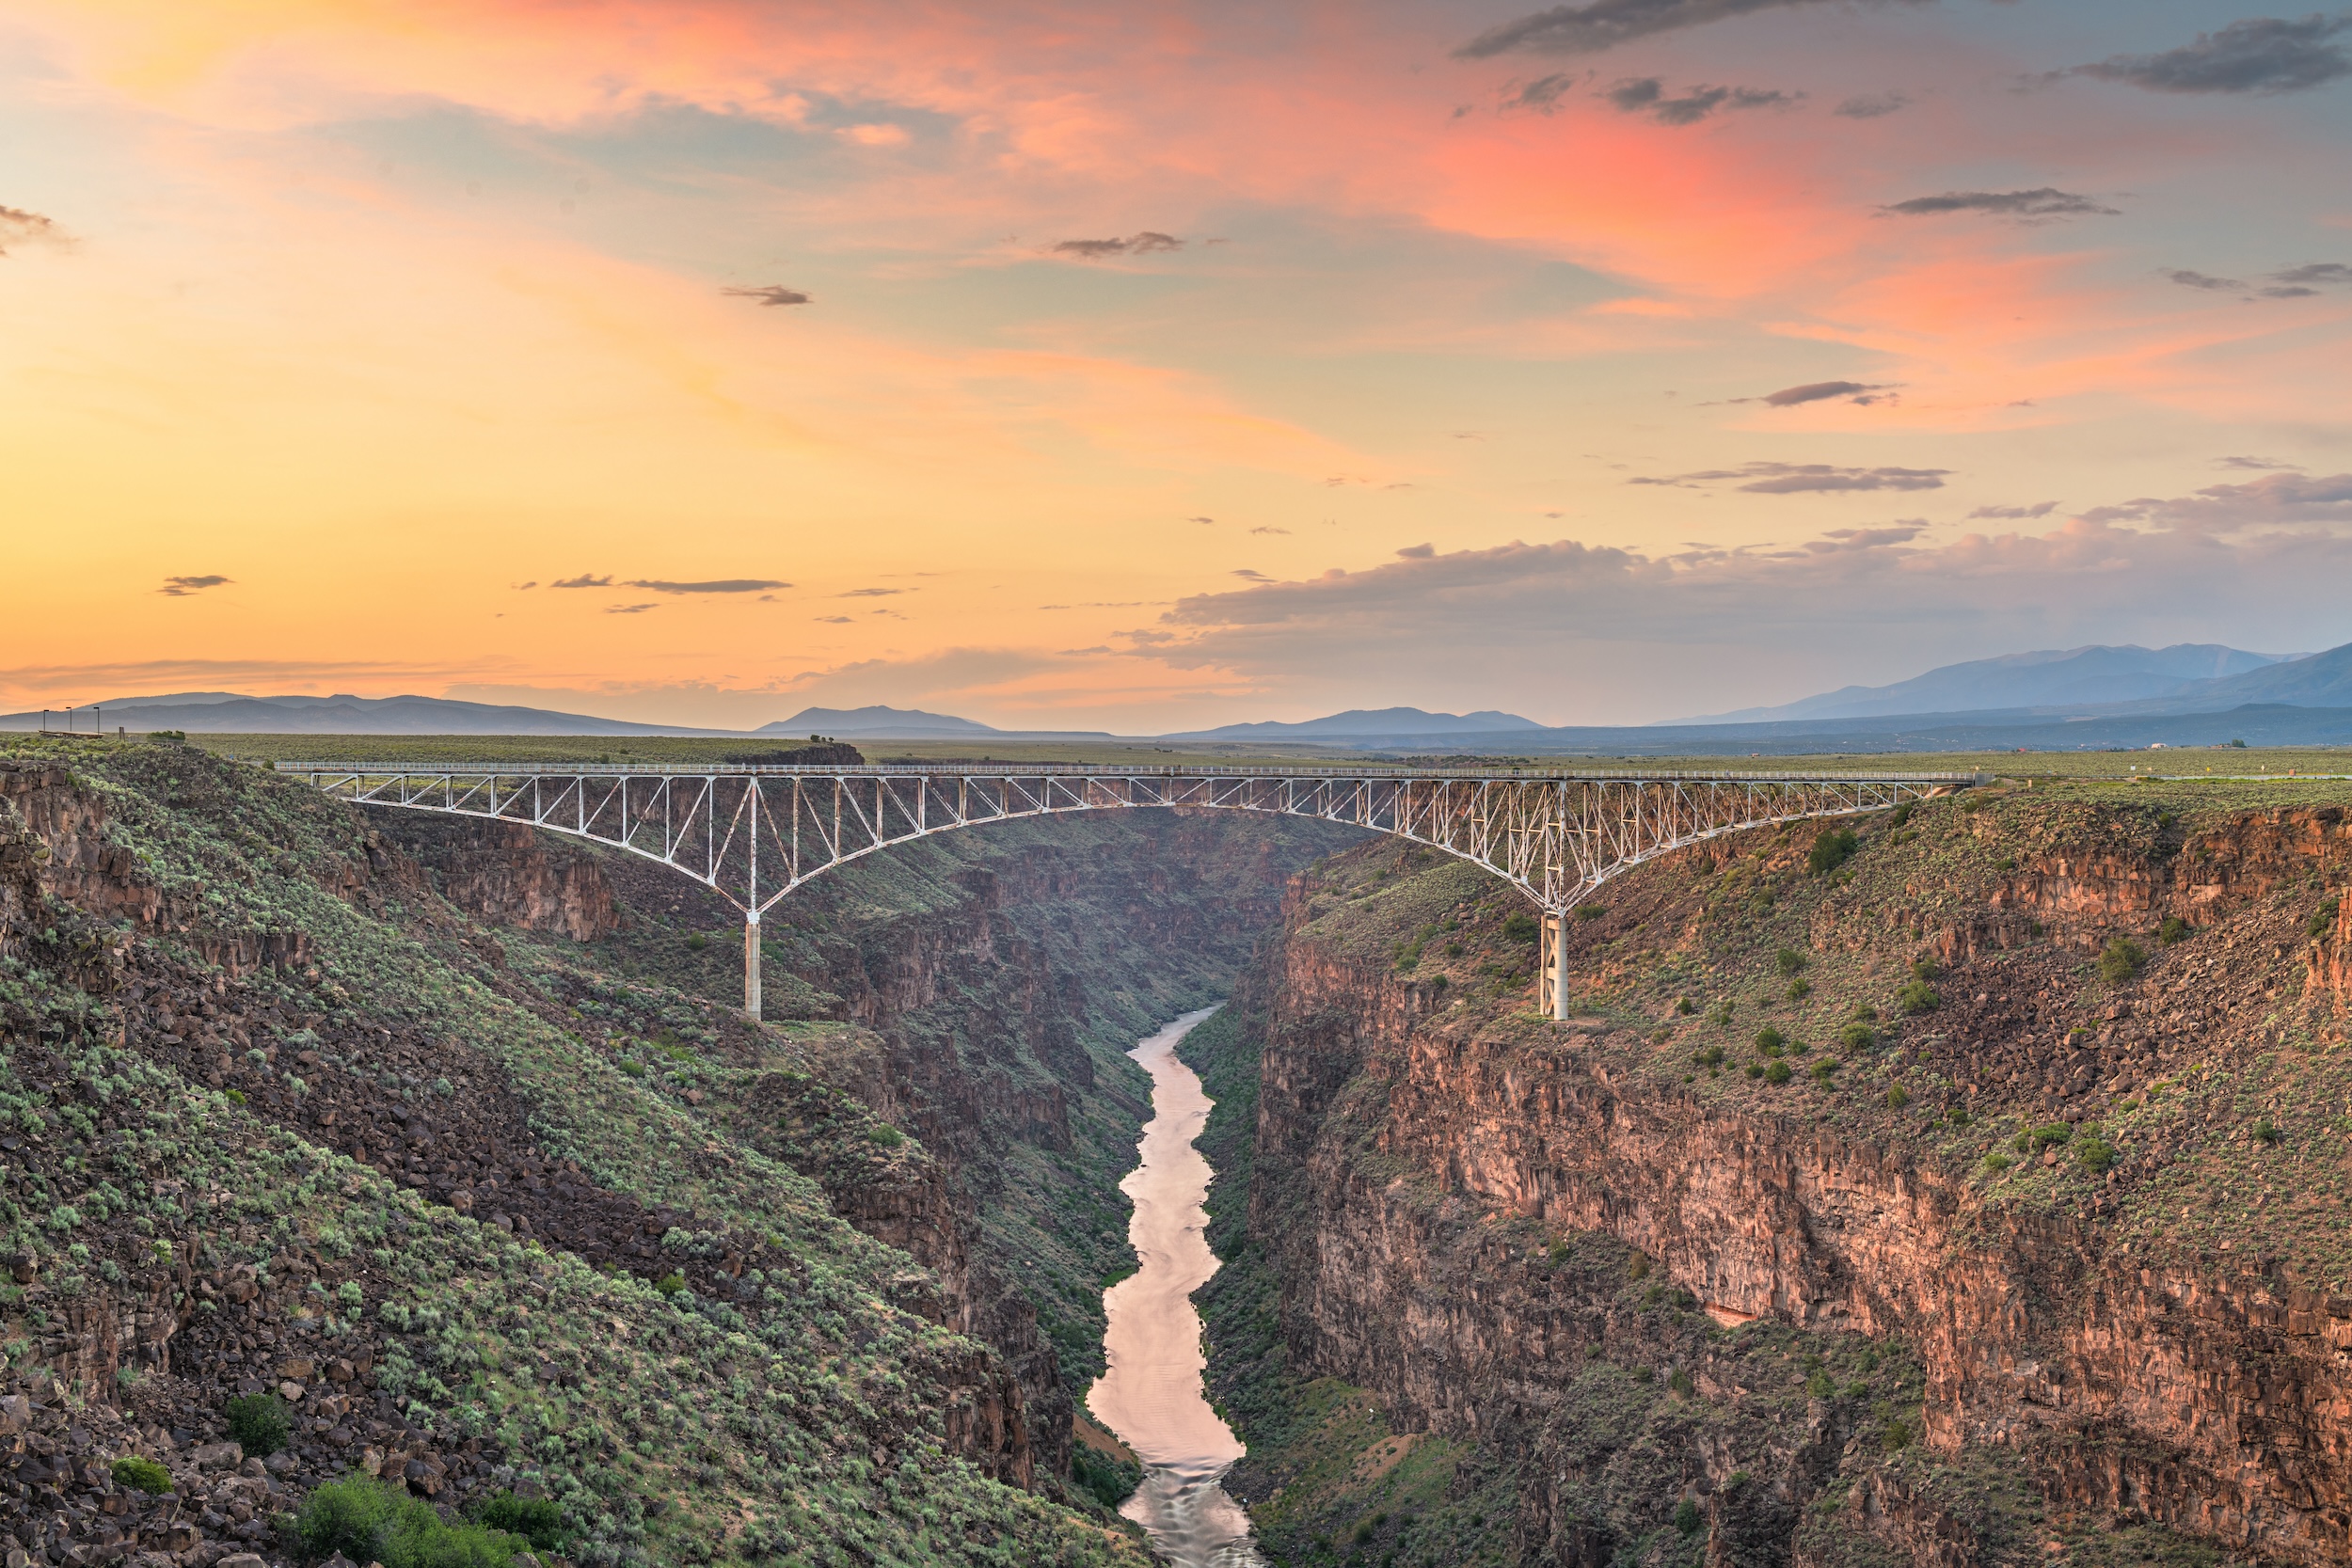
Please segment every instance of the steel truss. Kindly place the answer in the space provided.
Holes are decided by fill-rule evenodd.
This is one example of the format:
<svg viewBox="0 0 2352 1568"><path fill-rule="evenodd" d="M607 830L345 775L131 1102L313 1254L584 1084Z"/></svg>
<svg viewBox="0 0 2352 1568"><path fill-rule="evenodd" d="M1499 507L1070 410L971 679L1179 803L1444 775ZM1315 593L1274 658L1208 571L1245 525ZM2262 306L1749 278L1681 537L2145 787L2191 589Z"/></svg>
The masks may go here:
<svg viewBox="0 0 2352 1568"><path fill-rule="evenodd" d="M996 821L1128 807L1232 809L1319 818L1399 836L1480 865L1520 889L1544 913L1543 1001L1554 1017L1565 1017L1560 921L1610 878L1674 850L1745 828L1878 811L1974 783L1965 773L1728 774L1077 767L690 768L604 766L279 763L277 768L352 802L517 822L596 842L667 865L713 890L746 917L745 1010L759 1016L759 924L763 913L811 878L870 853L937 833Z"/></svg>

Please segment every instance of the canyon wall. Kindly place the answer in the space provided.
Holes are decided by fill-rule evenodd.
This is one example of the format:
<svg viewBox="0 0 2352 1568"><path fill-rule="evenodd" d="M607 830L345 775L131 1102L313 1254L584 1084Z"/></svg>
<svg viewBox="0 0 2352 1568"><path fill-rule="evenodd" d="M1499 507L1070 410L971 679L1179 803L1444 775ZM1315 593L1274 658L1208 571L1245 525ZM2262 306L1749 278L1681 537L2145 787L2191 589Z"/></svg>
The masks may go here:
<svg viewBox="0 0 2352 1568"><path fill-rule="evenodd" d="M1941 860L1882 825L1866 835L1864 885L1797 875L1809 839L1768 832L1638 873L1608 891L1609 915L1570 934L1587 1021L1565 1028L1525 1015L1516 992L1477 976L1514 965L1490 894L1443 871L1372 893L1304 883L1242 998L1262 1059L1248 1228L1277 1254L1287 1363L1374 1392L1401 1429L1528 1445L1514 1537L1524 1561L1598 1561L1661 1524L1679 1496L1706 1500L1712 1561L1835 1560L1831 1537L1870 1537L1912 1561L1997 1561L1999 1530L1881 1466L1857 1412L1817 1396L1743 1433L1687 1433L1668 1481L1611 1491L1571 1450L1597 1358L1674 1364L1733 1406L1773 1399L1737 1347L1748 1325L1785 1325L1820 1348L1857 1335L1917 1357L1920 1447L1949 1465L1997 1453L2059 1511L2150 1524L2287 1562L2337 1562L2352 1555L2352 1316L2333 1220L2319 1212L2287 1245L2260 1211L2215 1250L2166 1243L2192 1171L2238 1180L2238 1159L2266 1147L2226 1115L2275 1069L2253 1062L2283 1042L2311 1057L2304 1086L2336 1085L2329 1022L2344 999L2344 910L2318 901L2345 867L2352 829L2334 804L2202 814L1965 811L1956 802L1918 816ZM1544 1267L1547 1247L1569 1236L1608 1237L1718 1327L1695 1338L1645 1328L1584 1275ZM1875 1022L1841 1056L1820 991L1884 1000L1915 959L1933 977L1933 1010ZM1700 1058L1765 1022L1827 1071L1742 1080ZM2033 1126L2094 1127L2114 1146L2087 1171L2068 1142L2035 1142L2017 1177L1988 1176L1984 1159ZM2293 1135L2311 1148L2300 1182L2341 1179L2344 1136L2324 1103ZM2111 984L2082 981L2083 958L2121 937L2143 944L2143 971ZM1773 909L1726 921L1724 870L1772 885ZM1752 1022L1713 1027L1677 1003L1738 999ZM1432 965L1422 946L1459 930L1460 957ZM2169 914L2185 926L2170 947L2153 929ZM1772 995L1802 968L1804 1000Z"/></svg>

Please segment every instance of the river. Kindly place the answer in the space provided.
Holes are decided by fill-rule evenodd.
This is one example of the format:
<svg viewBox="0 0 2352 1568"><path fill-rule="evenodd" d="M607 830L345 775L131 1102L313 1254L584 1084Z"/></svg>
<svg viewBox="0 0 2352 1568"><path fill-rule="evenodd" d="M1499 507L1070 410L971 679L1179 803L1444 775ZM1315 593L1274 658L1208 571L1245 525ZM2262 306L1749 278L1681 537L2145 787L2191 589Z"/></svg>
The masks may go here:
<svg viewBox="0 0 2352 1568"><path fill-rule="evenodd" d="M1141 1266L1104 1294L1106 1370L1088 1394L1089 1410L1134 1450L1146 1466L1142 1484L1121 1512L1147 1529L1159 1552L1179 1568L1264 1568L1264 1560L1251 1542L1247 1515L1219 1482L1246 1448L1209 1406L1202 1388L1201 1326L1189 1296L1219 1265L1206 1242L1203 1202L1213 1172L1194 1145L1212 1105L1198 1076L1174 1054L1184 1035L1216 1009L1185 1014L1141 1042L1128 1053L1153 1078L1152 1117L1142 1132L1139 1166L1120 1184L1135 1203L1129 1234Z"/></svg>

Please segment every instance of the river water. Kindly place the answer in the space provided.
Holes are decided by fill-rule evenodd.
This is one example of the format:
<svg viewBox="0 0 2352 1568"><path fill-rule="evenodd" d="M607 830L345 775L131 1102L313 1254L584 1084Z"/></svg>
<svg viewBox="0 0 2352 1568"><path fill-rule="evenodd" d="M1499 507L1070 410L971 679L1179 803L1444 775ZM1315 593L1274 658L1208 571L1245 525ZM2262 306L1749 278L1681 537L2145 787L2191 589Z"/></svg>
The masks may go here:
<svg viewBox="0 0 2352 1568"><path fill-rule="evenodd" d="M1185 1014L1141 1042L1128 1053L1152 1075L1152 1119L1143 1128L1139 1165L1120 1185L1135 1202L1129 1235L1141 1267L1105 1293L1107 1370L1088 1394L1089 1410L1134 1450L1146 1466L1142 1484L1121 1512L1147 1529L1159 1552L1179 1568L1265 1568L1242 1509L1221 1489L1221 1477L1246 1449L1210 1406L1202 1390L1201 1326L1189 1297L1219 1266L1205 1240L1203 1201L1213 1172L1194 1145L1212 1106L1198 1076L1174 1054L1183 1036L1216 1009Z"/></svg>

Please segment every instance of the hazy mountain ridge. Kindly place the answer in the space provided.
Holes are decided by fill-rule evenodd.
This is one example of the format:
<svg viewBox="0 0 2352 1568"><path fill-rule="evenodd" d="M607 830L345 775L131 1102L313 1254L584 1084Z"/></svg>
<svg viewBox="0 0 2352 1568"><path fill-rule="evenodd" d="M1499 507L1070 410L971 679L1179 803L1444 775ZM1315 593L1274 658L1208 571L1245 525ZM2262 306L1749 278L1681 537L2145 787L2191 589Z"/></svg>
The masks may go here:
<svg viewBox="0 0 2352 1568"><path fill-rule="evenodd" d="M2182 643L2159 649L2101 645L2015 654L1938 667L1910 679L1882 687L1850 686L1787 704L1666 721L1676 725L1720 724L2014 710L2034 711L2191 696L2222 682L2297 660L2294 656L2251 653L2220 645ZM2285 700L2249 695L2236 700Z"/></svg>

